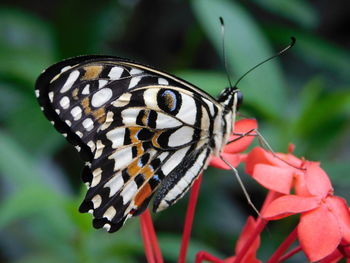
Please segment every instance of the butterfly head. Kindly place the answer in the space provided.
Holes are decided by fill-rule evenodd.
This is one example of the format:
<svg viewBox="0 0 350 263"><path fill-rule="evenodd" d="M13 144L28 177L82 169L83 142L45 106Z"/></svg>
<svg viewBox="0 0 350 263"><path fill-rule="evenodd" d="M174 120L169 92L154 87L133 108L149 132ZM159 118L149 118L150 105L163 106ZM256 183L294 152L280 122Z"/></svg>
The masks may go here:
<svg viewBox="0 0 350 263"><path fill-rule="evenodd" d="M243 101L243 95L241 91L236 87L228 87L223 90L219 96L218 100L224 107L225 111L231 111L235 112L238 111Z"/></svg>

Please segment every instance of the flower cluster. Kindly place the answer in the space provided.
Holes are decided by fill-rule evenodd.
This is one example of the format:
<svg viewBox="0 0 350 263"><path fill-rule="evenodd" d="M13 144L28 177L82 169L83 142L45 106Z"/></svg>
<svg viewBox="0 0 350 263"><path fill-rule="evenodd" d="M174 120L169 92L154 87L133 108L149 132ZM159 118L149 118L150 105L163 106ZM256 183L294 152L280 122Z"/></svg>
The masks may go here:
<svg viewBox="0 0 350 263"><path fill-rule="evenodd" d="M269 191L261 210L258 218L249 217L239 239L236 244L235 255L226 259L220 259L204 251L199 251L194 262L199 263L205 261L217 263L226 263L245 262L249 263L262 262L255 257L260 245L260 234L270 220L278 220L296 214L300 215L298 225L281 244L270 258L268 263L281 262L302 250L311 262L318 261L323 263L330 262L337 262L343 258L350 259L350 214L348 205L344 199L333 194L333 189L329 178L318 162L313 162L298 158L292 154L294 146L290 145L288 154L278 153L274 154L260 147L255 147L247 154L242 154L249 146L254 138L254 131L257 127L256 120L247 119L236 122L234 132L230 139L231 143L223 149L222 157L229 161L232 166L236 167L241 163L245 163L245 171L261 185ZM201 178L194 185L191 194L186 218L182 244L178 263L185 262L186 253L190 235ZM154 254L147 255L148 262L162 262L159 249L156 243L152 245ZM219 157L213 157L209 165L223 169L231 169ZM145 226L145 219L149 222L149 213L141 217L142 226ZM296 241L300 242L298 246L288 251L289 247ZM155 237L153 229L153 242ZM143 234L146 246L145 235Z"/></svg>
<svg viewBox="0 0 350 263"><path fill-rule="evenodd" d="M298 165L299 169L288 167L284 164L275 162L273 156L260 148L256 148L250 154L255 159L260 160L258 164L250 168L247 164L247 169L251 169L251 175L260 183L268 189L282 194L270 203L262 213L263 218L267 220L275 220L295 214L300 214L300 221L297 227L298 238L301 247L311 262L320 260L333 253L338 254L342 252L350 251L347 246L350 245L350 216L349 209L344 199L333 195L333 189L330 181L324 170L320 167L319 163L301 160L296 158L290 154L279 156L285 160ZM273 172L275 178L280 175L285 179L287 183L280 183L267 178L270 172ZM295 193L289 194L292 187Z"/></svg>

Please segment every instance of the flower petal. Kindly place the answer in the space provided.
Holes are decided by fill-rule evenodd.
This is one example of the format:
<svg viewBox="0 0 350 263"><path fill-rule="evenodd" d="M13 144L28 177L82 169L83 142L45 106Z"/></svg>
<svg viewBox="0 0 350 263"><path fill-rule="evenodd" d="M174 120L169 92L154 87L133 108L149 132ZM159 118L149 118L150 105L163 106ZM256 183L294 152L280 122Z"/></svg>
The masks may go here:
<svg viewBox="0 0 350 263"><path fill-rule="evenodd" d="M293 171L289 169L282 168L264 164L256 164L254 170L252 177L258 182L266 188L280 193L289 194L292 186L293 178Z"/></svg>
<svg viewBox="0 0 350 263"><path fill-rule="evenodd" d="M299 171L294 174L294 179L295 177L294 184L295 194L299 196L306 196L304 197L310 196L314 196L310 194L309 190L306 185L305 178L305 171Z"/></svg>
<svg viewBox="0 0 350 263"><path fill-rule="evenodd" d="M345 256L338 250L340 249L338 249L334 251L330 254L321 260L317 262L319 263L338 263L340 259L341 259Z"/></svg>
<svg viewBox="0 0 350 263"><path fill-rule="evenodd" d="M228 144L224 147L223 151L229 153L239 153L245 151L249 146L252 142L254 140L255 136L246 136L242 137L238 135L231 135L229 139L229 141L231 141L237 139L235 142ZM233 132L236 133L243 134L248 132L254 129L257 129L258 125L256 119L243 119L235 122ZM253 131L252 135L256 134Z"/></svg>
<svg viewBox="0 0 350 263"><path fill-rule="evenodd" d="M308 190L312 195L317 195L323 197L327 196L328 194L333 192L333 189L330 181L329 178L325 172L319 165L319 163L315 162L307 162L306 166L305 179L305 183Z"/></svg>
<svg viewBox="0 0 350 263"><path fill-rule="evenodd" d="M242 156L239 154L231 154L222 152L221 155L224 159L230 163L233 167L237 167L245 156L244 155ZM210 166L215 167L221 169L229 170L231 169L221 158L216 156L212 156L209 163Z"/></svg>
<svg viewBox="0 0 350 263"><path fill-rule="evenodd" d="M304 252L307 256L310 261L316 261L321 259L332 253L337 247L340 243L342 235L336 218L328 209L326 205L321 205L320 207L312 211L305 213L301 215L300 222L298 226L298 235L301 246Z"/></svg>
<svg viewBox="0 0 350 263"><path fill-rule="evenodd" d="M246 173L252 175L254 170L254 166L257 164L261 163L264 164L268 164L273 165L273 161L271 159L271 154L260 147L255 147L249 152L246 161L246 170L245 168Z"/></svg>
<svg viewBox="0 0 350 263"><path fill-rule="evenodd" d="M295 172L300 172L301 170L294 167L300 167L303 163L303 161L291 154L276 153L274 154L266 150L261 147L256 147L248 154L246 164L246 173L251 174L254 168L254 165L258 163L271 164L269 165L277 166L292 170Z"/></svg>
<svg viewBox="0 0 350 263"><path fill-rule="evenodd" d="M330 210L334 215L338 221L339 225L341 228L343 239L345 243L350 244L350 214L346 201L342 198L334 196L333 196L326 199L326 203Z"/></svg>
<svg viewBox="0 0 350 263"><path fill-rule="evenodd" d="M275 159L275 163L276 162L280 161L282 163L277 163L280 164L278 165L285 166L291 169L295 169L300 170L294 167L298 167L298 168L302 167L303 161L297 157L290 153L286 154L282 153L276 153L276 155L283 160L278 160L276 157L277 161Z"/></svg>
<svg viewBox="0 0 350 263"><path fill-rule="evenodd" d="M262 215L265 219L274 220L289 216L289 215L306 212L316 208L320 206L320 198L316 197L302 197L294 195L285 195L274 200L270 203L262 213Z"/></svg>

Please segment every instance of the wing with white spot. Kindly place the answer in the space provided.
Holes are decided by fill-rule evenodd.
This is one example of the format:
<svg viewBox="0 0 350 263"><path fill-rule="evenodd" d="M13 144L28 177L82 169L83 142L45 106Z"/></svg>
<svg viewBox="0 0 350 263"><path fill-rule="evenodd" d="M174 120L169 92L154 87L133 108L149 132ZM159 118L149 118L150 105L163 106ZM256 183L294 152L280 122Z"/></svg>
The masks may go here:
<svg viewBox="0 0 350 263"><path fill-rule="evenodd" d="M214 120L221 115L221 106L209 95L184 81L171 75L146 66L113 57L93 56L85 56L63 61L47 69L38 79L36 85L36 94L45 114L55 127L60 132L81 152L83 157L88 163L83 172L83 181L88 185L88 192L80 208L80 212L91 212L94 217L94 227L99 228L103 227L112 232L118 230L129 217L140 214L144 210L155 191L159 188L154 205L154 210L159 211L173 204L184 195L204 168L214 145Z"/></svg>

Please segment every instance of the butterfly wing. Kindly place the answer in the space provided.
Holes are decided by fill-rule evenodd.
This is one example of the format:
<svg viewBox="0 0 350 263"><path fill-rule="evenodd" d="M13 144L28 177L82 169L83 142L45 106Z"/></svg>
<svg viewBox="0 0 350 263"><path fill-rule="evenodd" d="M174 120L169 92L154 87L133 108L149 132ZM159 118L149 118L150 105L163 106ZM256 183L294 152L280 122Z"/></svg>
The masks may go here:
<svg viewBox="0 0 350 263"><path fill-rule="evenodd" d="M63 61L47 69L38 79L36 85L36 94L46 116L53 124L80 152L86 163L83 173L83 179L88 187L88 192L80 208L80 212L91 212L95 218L93 223L96 228L105 227L110 233L118 230L129 217L139 214L144 210L155 191L159 188L154 204L154 210L159 211L173 204L185 194L199 174L205 167L213 146L214 119L220 114L220 105L212 97L186 82L171 75L152 68L115 57L95 56L84 56Z"/></svg>

